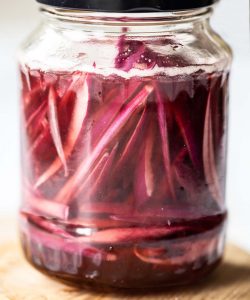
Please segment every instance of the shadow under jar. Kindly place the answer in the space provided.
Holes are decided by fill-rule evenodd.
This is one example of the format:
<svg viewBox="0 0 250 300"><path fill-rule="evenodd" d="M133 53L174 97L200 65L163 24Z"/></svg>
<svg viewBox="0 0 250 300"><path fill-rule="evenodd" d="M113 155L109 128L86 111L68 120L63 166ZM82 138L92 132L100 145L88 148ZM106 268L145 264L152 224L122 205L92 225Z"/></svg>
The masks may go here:
<svg viewBox="0 0 250 300"><path fill-rule="evenodd" d="M21 118L22 142L22 204L20 212L20 228L22 245L27 259L38 269L53 276L84 287L88 286L103 288L149 289L189 283L200 279L216 267L223 254L226 216L225 195L228 106L228 80L231 61L231 50L211 28L209 22L215 0L199 1L110 1L81 1L39 0L43 22L22 46L20 52L20 69L22 85Z"/></svg>

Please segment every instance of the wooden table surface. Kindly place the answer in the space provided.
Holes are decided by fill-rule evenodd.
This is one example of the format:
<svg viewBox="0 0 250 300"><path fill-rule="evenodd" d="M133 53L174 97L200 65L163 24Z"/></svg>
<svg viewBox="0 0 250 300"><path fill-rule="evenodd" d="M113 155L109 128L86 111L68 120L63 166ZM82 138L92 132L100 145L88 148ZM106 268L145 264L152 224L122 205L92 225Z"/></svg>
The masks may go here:
<svg viewBox="0 0 250 300"><path fill-rule="evenodd" d="M109 300L113 299L122 300L203 300L229 300L233 299L246 300L250 300L250 255L237 247L232 245L228 246L223 264L208 279L201 283L188 287L180 287L169 290L163 293L143 295L129 295L108 294L92 293L67 286L48 278L32 268L24 259L20 250L19 245L15 236L15 228L12 228L12 233L8 230L9 226L5 221L1 221L0 242L0 300L70 300Z"/></svg>

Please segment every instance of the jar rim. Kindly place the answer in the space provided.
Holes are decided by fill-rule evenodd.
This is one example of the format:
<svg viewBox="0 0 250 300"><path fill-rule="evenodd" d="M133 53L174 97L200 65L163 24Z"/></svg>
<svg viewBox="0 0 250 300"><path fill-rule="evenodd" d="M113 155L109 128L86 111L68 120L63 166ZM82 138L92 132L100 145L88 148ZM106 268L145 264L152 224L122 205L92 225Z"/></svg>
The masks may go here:
<svg viewBox="0 0 250 300"><path fill-rule="evenodd" d="M125 12L129 13L148 12L163 12L181 10L186 10L205 7L210 6L214 4L220 0L188 0L190 1L182 0L114 0L76 0L35 0L39 3L61 8L70 9L81 9L90 11L103 12Z"/></svg>

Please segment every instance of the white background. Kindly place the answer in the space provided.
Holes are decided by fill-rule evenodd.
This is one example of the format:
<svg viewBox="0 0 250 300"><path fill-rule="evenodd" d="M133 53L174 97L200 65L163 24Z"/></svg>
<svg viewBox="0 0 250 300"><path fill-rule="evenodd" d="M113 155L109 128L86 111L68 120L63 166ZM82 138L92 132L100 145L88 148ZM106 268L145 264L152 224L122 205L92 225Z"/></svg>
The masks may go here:
<svg viewBox="0 0 250 300"><path fill-rule="evenodd" d="M247 0L221 0L212 19L213 26L233 48L235 56L231 81L231 108L230 131L229 160L228 195L227 199L230 213L229 226L229 238L244 247L250 249L250 59L249 36L249 9ZM19 198L19 161L18 94L18 83L17 66L15 54L19 44L36 25L40 21L35 0L12 0L1 3L0 18L0 215L8 215L17 213Z"/></svg>

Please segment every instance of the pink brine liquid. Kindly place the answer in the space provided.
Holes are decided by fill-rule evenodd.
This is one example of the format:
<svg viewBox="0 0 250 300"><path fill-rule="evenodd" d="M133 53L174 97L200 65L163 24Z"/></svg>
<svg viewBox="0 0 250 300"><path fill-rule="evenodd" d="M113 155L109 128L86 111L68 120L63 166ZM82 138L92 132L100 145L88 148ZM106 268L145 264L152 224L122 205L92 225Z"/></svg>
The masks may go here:
<svg viewBox="0 0 250 300"><path fill-rule="evenodd" d="M208 73L200 71L189 74L170 76L162 74L152 77L139 78L135 76L128 79L113 75L106 76L78 71L72 72L51 72L21 67L23 88L22 95L22 129L23 203L21 213L21 232L23 248L28 259L35 267L52 275L84 286L89 285L128 288L140 288L183 284L199 279L214 268L220 260L223 250L226 213L224 202L225 187L227 128L227 96L228 74L221 72ZM133 66L127 63L123 53L116 60L117 68L127 71ZM160 64L158 57L150 57L155 63ZM160 61L163 66L170 62ZM134 44L131 49L141 46Z"/></svg>

